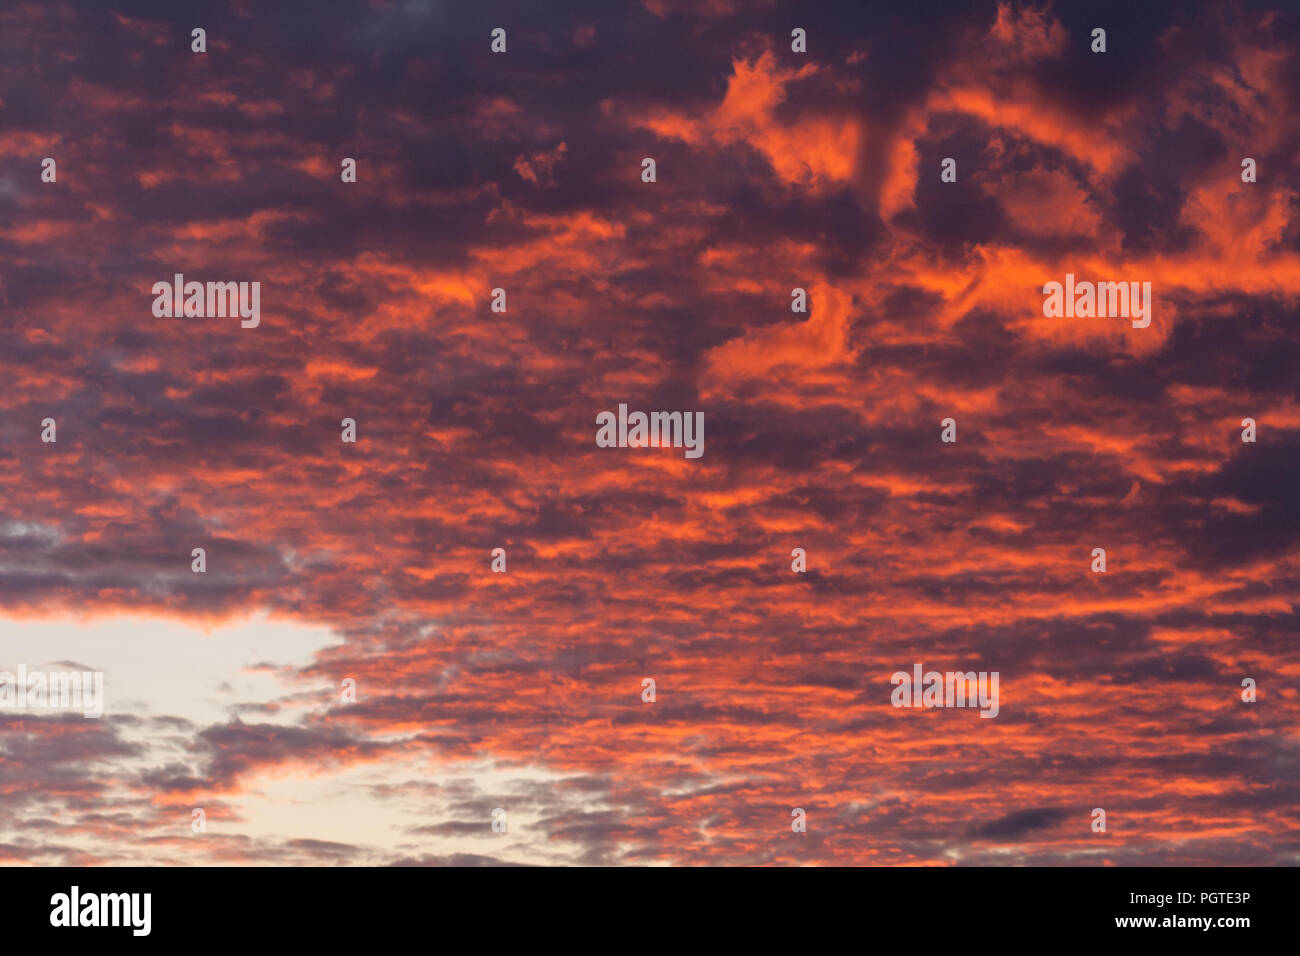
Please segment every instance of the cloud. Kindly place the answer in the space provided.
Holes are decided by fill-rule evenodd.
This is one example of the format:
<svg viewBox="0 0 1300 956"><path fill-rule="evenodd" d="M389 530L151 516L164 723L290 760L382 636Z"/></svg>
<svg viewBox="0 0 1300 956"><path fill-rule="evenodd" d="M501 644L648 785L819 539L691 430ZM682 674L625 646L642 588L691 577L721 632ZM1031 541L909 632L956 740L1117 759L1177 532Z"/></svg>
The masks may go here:
<svg viewBox="0 0 1300 956"><path fill-rule="evenodd" d="M495 57L477 15L464 5L319 3L309 17L204 6L183 22L161 7L123 15L78 2L0 11L0 50L14 67L0 106L0 489L0 572L10 664L52 658L105 669L117 708L103 719L0 714L0 858L13 862L423 865L596 864L1294 863L1295 616L1300 587L1294 483L1300 416L1292 319L1300 289L1294 14L1264 3L1233 17L1206 3L1128 6L1104 56L1089 52L1090 18L1066 5L991 4L938 18L910 8L833 4L798 11L810 52L791 52L789 5L655 2L632 6L507 4L510 54ZM888 674L914 663L1001 672L1000 717L890 707ZM595 413L618 405L705 413L706 455L595 446ZM1149 330L1120 319L1044 319L1042 287L1065 276L1152 282L1156 309ZM175 275L262 283L262 324L152 317L150 288ZM56 648L39 626L71 616L84 640ZM206 58L188 52L190 18L211 22ZM509 805L512 830L498 841L485 814ZM164 640L145 622L212 629ZM1106 806L1112 831L1093 835L1086 813ZM196 805L211 811L204 839L188 829ZM792 288L809 291L809 313L790 312ZM808 809L808 833L790 831L791 808ZM58 182L39 181L43 157L58 158ZM1258 160L1258 182L1240 181L1242 157ZM1258 703L1239 700L1245 676L1259 682ZM658 182L639 181L643 157L656 158ZM1107 549L1108 572L1089 571L1093 548ZM344 677L357 681L356 703L337 699ZM341 182L342 158L357 159L357 182ZM1246 416L1258 420L1258 442L1239 439Z"/></svg>

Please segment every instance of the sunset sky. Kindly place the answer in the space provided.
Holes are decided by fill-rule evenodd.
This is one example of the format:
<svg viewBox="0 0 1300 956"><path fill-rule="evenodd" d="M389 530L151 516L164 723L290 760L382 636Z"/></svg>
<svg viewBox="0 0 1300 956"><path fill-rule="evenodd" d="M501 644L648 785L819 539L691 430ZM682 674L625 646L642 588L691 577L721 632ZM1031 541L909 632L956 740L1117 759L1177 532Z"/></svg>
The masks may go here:
<svg viewBox="0 0 1300 956"><path fill-rule="evenodd" d="M0 11L0 668L103 671L105 716L0 709L0 864L1168 865L1300 863L1300 13L1292 5L1197 2L951 5L674 0L542 2L86 3L15 1ZM1001 710L893 708L890 675L924 669L999 672ZM704 450L597 447L596 414L619 407L704 413ZM179 273L194 281L260 281L262 319L154 317L152 286ZM1153 319L1043 317L1044 283L1078 280L1151 282ZM808 290L808 314L791 312L793 288ZM807 810L807 833L791 832L791 808Z"/></svg>

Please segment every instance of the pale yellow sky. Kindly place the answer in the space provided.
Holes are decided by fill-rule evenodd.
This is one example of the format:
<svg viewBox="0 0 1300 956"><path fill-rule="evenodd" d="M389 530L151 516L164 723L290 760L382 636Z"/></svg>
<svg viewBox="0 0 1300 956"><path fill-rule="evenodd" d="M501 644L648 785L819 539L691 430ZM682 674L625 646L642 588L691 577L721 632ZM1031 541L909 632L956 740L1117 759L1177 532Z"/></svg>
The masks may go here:
<svg viewBox="0 0 1300 956"><path fill-rule="evenodd" d="M365 859L351 858L347 862L387 862L395 858L476 854L513 862L559 862L576 857L578 846L545 839L536 808L526 803L511 805L507 794L548 787L564 778L542 767L500 767L487 760L443 762L424 756L313 768L298 761L247 774L238 793L213 792L204 835L191 832L189 813L140 813L140 826L116 833L109 847L93 825L64 827L59 842L97 856L127 854L122 863L220 864L246 840L256 847L280 847L294 840L333 842L363 848ZM104 719L175 717L193 722L195 731L177 734L151 723L112 724L124 740L143 749L141 756L106 755L108 766L87 767L86 776L114 781L123 805L138 813L141 798L153 798L140 774L181 765L201 775L205 754L191 752L185 744L202 728L228 723L234 707L243 710L243 723L295 726L307 716L340 706L337 680L294 678L319 651L340 643L332 630L259 615L206 628L163 617L121 616L84 619L0 619L0 670L67 669L65 662L105 673ZM508 832L495 834L486 814L477 833L417 833L412 829L465 821L465 812L449 806L451 793L460 801L481 794L487 805L506 807ZM29 816L22 813L0 822L0 842L24 837L24 823L50 814L43 804ZM594 794L582 796L584 812L603 810ZM278 704L279 711L260 711L264 704Z"/></svg>

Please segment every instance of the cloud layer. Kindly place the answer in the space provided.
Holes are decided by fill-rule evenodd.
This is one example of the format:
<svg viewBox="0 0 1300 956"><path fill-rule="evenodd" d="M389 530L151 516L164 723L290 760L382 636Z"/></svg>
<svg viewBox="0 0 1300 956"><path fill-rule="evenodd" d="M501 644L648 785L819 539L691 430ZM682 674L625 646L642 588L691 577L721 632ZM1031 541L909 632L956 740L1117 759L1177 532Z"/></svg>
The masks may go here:
<svg viewBox="0 0 1300 956"><path fill-rule="evenodd" d="M235 4L25 4L0 11L0 336L0 596L10 619L134 614L218 627L251 614L331 629L340 640L275 671L281 694L227 700L222 717L199 722L147 700L99 720L0 712L0 859L6 862L1040 864L1297 863L1298 825L1300 356L1294 321L1300 285L1300 20L1270 6L1167 3L1029 7L997 3L940 19L894 5L646 2L642 4L317 3L306 16ZM891 708L889 674L913 665L1001 673L1001 714ZM597 448L595 414L618 406L704 412L706 453ZM1043 318L1042 284L1065 277L1152 282L1154 321ZM262 320L153 318L151 286L180 272L189 279L261 281ZM274 780L334 802L329 834L248 820ZM47 659L42 647L6 640L0 666ZM347 824L354 800L382 815L386 829ZM528 821L504 836L489 831L493 807ZM210 833L189 833L193 806L209 808ZM342 678L357 680L357 703L337 702ZM190 53L191 28L207 29L207 54ZM507 54L490 53L489 31L507 29ZM1107 28L1107 53L1089 51L1092 27ZM791 833L791 808L807 809L808 833ZM791 289L807 289L809 313L791 312ZM40 182L41 158L57 159L57 183ZM1090 832L1092 808L1107 809L1108 833ZM791 573L791 549L807 549L808 573ZM792 28L807 30L808 54L790 51ZM357 183L340 182L342 158L357 159ZM1258 703L1240 701L1242 678L1258 681ZM207 549L207 573L190 572L193 547ZM357 421L356 445L340 442L341 419ZM1258 421L1258 442L1240 441L1242 418ZM957 182L940 182L942 158L956 158ZM42 419L57 420L57 444L40 441ZM1107 573L1089 571L1095 547L1107 549ZM496 547L508 552L507 574L488 569ZM1242 158L1257 161L1258 182L1241 182ZM230 670L264 664L241 647ZM507 312L489 310L492 289L506 289Z"/></svg>

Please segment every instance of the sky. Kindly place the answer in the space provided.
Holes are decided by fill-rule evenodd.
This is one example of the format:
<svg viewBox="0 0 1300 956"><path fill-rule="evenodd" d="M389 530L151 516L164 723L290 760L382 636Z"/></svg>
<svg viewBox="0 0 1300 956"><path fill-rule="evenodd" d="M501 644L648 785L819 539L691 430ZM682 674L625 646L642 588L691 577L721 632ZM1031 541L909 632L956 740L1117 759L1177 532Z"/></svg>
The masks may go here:
<svg viewBox="0 0 1300 956"><path fill-rule="evenodd" d="M634 2L321 2L293 11L256 3L19 3L0 10L0 669L102 672L104 715L0 706L0 863L8 865L1295 865L1300 862L1300 509L1294 492L1300 467L1300 12L1284 4L1188 2L923 5L660 0ZM960 707L894 707L892 674L915 667L1000 675L997 717ZM705 450L598 446L596 416L619 408L703 413ZM1044 285L1077 280L1151 283L1151 322L1044 314ZM155 316L153 285L185 280L259 282L261 319Z"/></svg>

